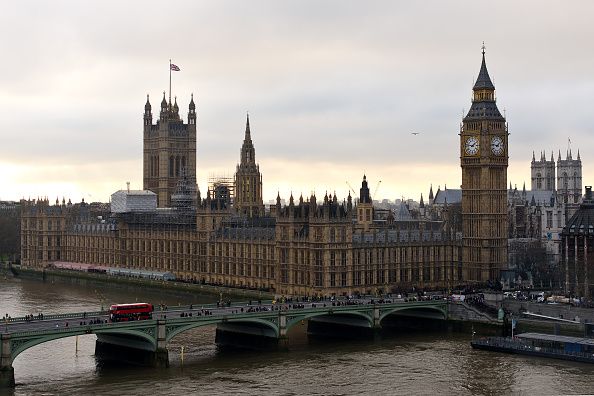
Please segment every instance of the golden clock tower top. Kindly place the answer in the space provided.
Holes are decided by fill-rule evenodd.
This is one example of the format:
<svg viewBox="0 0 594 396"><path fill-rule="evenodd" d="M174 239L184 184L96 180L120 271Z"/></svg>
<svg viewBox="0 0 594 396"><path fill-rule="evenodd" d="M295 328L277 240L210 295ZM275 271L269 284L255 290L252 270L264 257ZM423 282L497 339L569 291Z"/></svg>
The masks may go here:
<svg viewBox="0 0 594 396"><path fill-rule="evenodd" d="M470 109L464 120L467 121L487 118L504 120L496 105L495 89L488 72L485 59L485 48L483 44L482 51L482 62L478 77L473 87L473 95L472 104Z"/></svg>

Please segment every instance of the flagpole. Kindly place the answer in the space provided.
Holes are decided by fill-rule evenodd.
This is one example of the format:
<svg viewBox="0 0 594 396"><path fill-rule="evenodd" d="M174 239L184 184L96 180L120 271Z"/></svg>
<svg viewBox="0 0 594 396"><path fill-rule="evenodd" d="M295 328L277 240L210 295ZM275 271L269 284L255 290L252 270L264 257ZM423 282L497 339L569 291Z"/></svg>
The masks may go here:
<svg viewBox="0 0 594 396"><path fill-rule="evenodd" d="M170 66L169 71L170 76L169 81L169 104L171 104L171 60L170 58L169 63Z"/></svg>

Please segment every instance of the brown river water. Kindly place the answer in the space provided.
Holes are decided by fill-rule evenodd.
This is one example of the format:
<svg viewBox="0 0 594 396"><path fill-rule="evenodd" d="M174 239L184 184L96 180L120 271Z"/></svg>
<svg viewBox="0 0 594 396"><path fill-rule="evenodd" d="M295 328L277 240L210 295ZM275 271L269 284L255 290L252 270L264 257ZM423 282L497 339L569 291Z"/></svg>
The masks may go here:
<svg viewBox="0 0 594 396"><path fill-rule="evenodd" d="M216 395L367 395L488 395L511 394L545 395L594 393L594 365L473 350L470 346L471 335L433 331L419 331L391 334L375 340L308 340L304 326L298 326L289 333L289 350L266 352L220 350L214 342L216 327L202 327L180 334L169 345L171 368L159 369L131 366L105 366L94 358L95 335L79 336L77 353L75 337L52 341L27 350L18 356L13 364L17 386L14 390L0 390L0 394L29 395ZM171 305L208 303L217 300L214 296L179 294L135 287L113 286L85 281L41 281L0 276L0 315L21 316L27 314L77 312L99 310L102 304L142 301ZM184 349L184 363L179 359L182 345Z"/></svg>

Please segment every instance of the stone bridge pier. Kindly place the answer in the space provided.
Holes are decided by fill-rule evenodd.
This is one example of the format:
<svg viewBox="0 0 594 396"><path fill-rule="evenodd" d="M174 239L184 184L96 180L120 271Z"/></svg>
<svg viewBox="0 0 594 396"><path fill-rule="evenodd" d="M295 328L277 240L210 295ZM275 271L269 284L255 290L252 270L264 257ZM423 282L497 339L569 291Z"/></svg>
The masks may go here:
<svg viewBox="0 0 594 396"><path fill-rule="evenodd" d="M157 343L154 358L154 366L159 367L169 367L169 361L167 345L167 337L166 330L165 321L159 320L157 323Z"/></svg>
<svg viewBox="0 0 594 396"><path fill-rule="evenodd" d="M14 369L12 365L11 342L10 335L6 334L2 334L0 337L0 388L10 388L15 386Z"/></svg>

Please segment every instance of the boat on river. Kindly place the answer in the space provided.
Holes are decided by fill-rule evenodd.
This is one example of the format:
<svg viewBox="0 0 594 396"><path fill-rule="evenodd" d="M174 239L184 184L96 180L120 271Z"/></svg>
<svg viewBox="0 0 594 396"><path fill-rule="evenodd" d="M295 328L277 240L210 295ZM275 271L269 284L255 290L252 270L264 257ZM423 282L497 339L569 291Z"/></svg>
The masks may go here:
<svg viewBox="0 0 594 396"><path fill-rule="evenodd" d="M471 341L471 346L476 349L500 352L551 358L590 363L594 363L594 338L586 338L536 333L523 333L512 337L487 337L481 338Z"/></svg>

